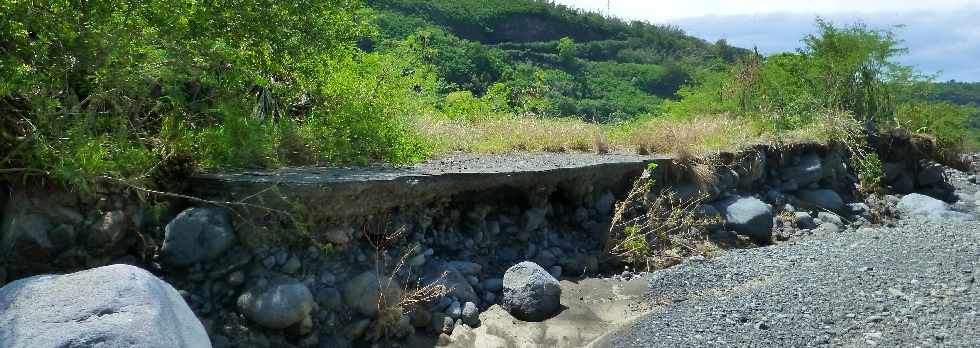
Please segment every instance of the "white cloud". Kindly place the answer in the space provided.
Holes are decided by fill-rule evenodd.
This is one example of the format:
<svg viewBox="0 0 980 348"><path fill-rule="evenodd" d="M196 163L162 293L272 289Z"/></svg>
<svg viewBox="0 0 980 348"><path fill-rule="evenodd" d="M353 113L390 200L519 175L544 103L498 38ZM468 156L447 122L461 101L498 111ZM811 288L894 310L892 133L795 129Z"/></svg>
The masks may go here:
<svg viewBox="0 0 980 348"><path fill-rule="evenodd" d="M969 10L952 13L920 12L867 14L826 14L827 19L839 24L846 24L860 21L876 28L894 30L910 53L897 59L902 63L913 66L921 72L929 74L940 73L939 79L954 79L966 81L980 81L980 67L976 63L976 57L980 57L980 31L975 28L975 18L980 18L980 10ZM763 53L771 53L794 50L801 46L800 39L814 30L814 14L772 14L700 17L676 20L672 23L694 36L712 41L724 38L732 45L749 48L756 47ZM898 24L905 25L900 28L894 28Z"/></svg>
<svg viewBox="0 0 980 348"><path fill-rule="evenodd" d="M675 25L694 36L712 41L723 38L736 46L748 48L757 47L764 53L791 51L800 46L800 39L813 31L815 17L820 16L842 25L860 21L879 28L891 28L899 24L907 26L895 31L911 52L899 60L927 74L942 72L939 79L954 79L968 81L980 81L980 65L976 61L980 55L980 27L975 22L980 16L980 0L765 0L610 0L612 15L622 18ZM607 0L557 0L556 2L580 8L606 13Z"/></svg>

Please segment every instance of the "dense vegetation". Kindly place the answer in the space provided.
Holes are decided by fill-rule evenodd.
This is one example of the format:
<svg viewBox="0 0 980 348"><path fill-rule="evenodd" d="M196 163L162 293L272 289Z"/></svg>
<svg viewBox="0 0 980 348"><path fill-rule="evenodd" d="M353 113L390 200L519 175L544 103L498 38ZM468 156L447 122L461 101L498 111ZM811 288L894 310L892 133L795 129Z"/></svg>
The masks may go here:
<svg viewBox="0 0 980 348"><path fill-rule="evenodd" d="M4 1L0 22L0 119L3 124L0 145L0 167L36 171L67 181L84 180L104 174L129 177L146 177L162 160L191 161L205 167L263 167L292 164L378 160L409 163L427 155L418 138L411 135L405 120L431 101L418 97L435 86L429 70L413 69L412 54L366 53L356 48L356 40L369 34L371 27L357 15L364 8L356 2L337 0L314 1L303 3L247 0L227 1Z"/></svg>
<svg viewBox="0 0 980 348"><path fill-rule="evenodd" d="M380 31L376 38L381 47L409 38L422 43L428 51L427 60L436 67L442 80L441 92L466 91L480 97L489 93L504 101L497 105L500 111L578 117L597 121L624 120L640 114L659 112L664 100L675 97L675 92L698 70L731 62L748 51L731 47L723 41L713 44L685 35L678 29L639 22L630 23L541 1L369 0L376 10L375 21Z"/></svg>
<svg viewBox="0 0 980 348"><path fill-rule="evenodd" d="M0 0L0 51L0 173L35 174L82 189L94 178L106 176L148 183L191 170L373 162L408 163L451 151L603 151L610 147L650 152L691 151L738 147L765 137L773 141L854 139L854 134L900 129L929 134L949 149L962 146L969 107L942 102L970 86L949 85L948 95L924 93L929 82L893 60L902 50L893 34L859 25L839 27L821 21L800 52L763 57L745 50L692 38L673 28L617 20L539 1L370 0L367 4L344 0L316 0L300 4L261 0L209 1L34 1Z"/></svg>

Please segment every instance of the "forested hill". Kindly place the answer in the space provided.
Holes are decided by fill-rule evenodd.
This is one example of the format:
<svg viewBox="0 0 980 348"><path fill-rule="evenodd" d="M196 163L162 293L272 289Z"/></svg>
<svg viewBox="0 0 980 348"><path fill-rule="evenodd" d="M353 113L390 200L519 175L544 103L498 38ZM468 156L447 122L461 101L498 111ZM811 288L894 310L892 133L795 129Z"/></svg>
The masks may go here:
<svg viewBox="0 0 980 348"><path fill-rule="evenodd" d="M431 49L430 59L444 83L441 88L444 94L466 90L479 97L489 93L505 94L512 105L533 113L580 117L597 120L624 119L658 111L664 99L673 98L680 87L699 71L732 62L749 51L729 46L723 41L712 43L686 35L680 29L639 22L629 22L542 1L528 0L369 0L379 32L372 48L413 37Z"/></svg>
<svg viewBox="0 0 980 348"><path fill-rule="evenodd" d="M958 105L964 106L969 105L980 106L980 83L976 82L966 82L948 81L934 84L932 93L930 93L930 99L938 101L946 101Z"/></svg>

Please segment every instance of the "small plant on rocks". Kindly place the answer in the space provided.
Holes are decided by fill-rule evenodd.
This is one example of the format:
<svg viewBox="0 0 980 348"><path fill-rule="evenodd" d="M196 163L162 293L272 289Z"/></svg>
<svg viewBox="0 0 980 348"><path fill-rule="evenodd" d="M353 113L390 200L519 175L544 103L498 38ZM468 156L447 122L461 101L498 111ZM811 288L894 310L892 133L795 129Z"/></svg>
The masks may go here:
<svg viewBox="0 0 980 348"><path fill-rule="evenodd" d="M706 239L704 226L712 222L710 218L698 217L697 208L702 199L679 201L671 191L665 191L653 196L649 194L655 184L652 178L656 165L652 164L636 182L625 200L617 203L610 231L611 240L607 247L609 253L622 259L635 268L648 270L661 269L677 264L685 257L695 255L709 256L719 249Z"/></svg>
<svg viewBox="0 0 980 348"><path fill-rule="evenodd" d="M406 326L410 329L411 325L407 323L407 315L416 310L426 310L423 305L433 302L455 290L444 285L444 280L448 275L445 271L439 278L424 284L421 279L411 274L411 268L406 266L410 257L416 254L418 246L414 246L400 253L399 260L389 267L388 258L388 252L401 238L405 231L404 226L393 231L388 229L388 223L386 217L366 225L367 229L365 236L367 240L375 249L377 257L377 274L385 276L378 277L378 289L383 289L379 292L378 303L378 310L366 335L371 342L391 338L404 337ZM409 281L400 282L399 278ZM398 289L392 292L387 289Z"/></svg>

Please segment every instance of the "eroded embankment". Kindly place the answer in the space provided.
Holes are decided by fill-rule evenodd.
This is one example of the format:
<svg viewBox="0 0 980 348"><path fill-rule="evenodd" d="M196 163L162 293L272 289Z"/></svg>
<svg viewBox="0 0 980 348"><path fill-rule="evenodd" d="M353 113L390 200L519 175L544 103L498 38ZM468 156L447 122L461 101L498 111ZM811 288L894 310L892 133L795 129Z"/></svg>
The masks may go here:
<svg viewBox="0 0 980 348"><path fill-rule="evenodd" d="M722 154L712 165L709 181L682 159L623 155L551 154L456 158L407 168L297 169L268 172L205 175L192 179L189 195L201 199L167 199L148 204L126 190L107 188L87 197L34 188L12 187L4 212L0 282L47 272L62 272L121 262L136 264L156 273L180 290L211 336L215 346L343 346L386 338L398 341L412 336L435 337L460 325L479 326L478 312L499 303L503 271L517 262L531 259L558 277L577 278L615 269L620 265L604 252L613 207L650 163L658 163L656 191L673 190L682 198L706 197L700 211L717 211L728 223L712 227L711 238L732 238L741 233L762 244L782 237L773 217L790 206L863 218L869 213L859 205L850 205L855 178L842 148L814 145L777 148L758 146L737 154ZM930 164L914 158L890 158L885 167L900 171L885 178L916 190L943 189L942 171L936 176ZM443 284L453 292L430 302L417 288L434 283Z"/></svg>

